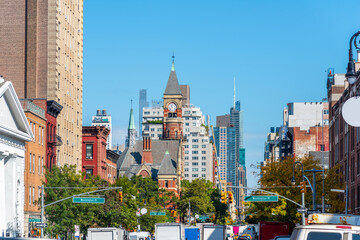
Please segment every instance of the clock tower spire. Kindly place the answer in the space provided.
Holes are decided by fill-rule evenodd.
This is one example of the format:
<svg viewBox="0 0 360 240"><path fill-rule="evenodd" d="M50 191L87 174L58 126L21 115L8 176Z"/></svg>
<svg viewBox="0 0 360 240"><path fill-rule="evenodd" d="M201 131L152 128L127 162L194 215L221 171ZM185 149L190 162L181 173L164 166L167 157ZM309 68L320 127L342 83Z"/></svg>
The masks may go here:
<svg viewBox="0 0 360 240"><path fill-rule="evenodd" d="M170 74L163 97L164 101L164 110L163 133L163 139L183 139L183 131L182 108L182 95L176 74L174 64L174 54L172 57L172 65Z"/></svg>

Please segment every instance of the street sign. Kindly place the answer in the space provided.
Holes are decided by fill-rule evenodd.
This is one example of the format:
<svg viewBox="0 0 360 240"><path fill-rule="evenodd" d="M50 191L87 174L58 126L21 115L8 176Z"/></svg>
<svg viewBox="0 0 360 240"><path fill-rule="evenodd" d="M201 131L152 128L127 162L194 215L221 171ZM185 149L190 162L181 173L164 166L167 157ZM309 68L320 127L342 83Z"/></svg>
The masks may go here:
<svg viewBox="0 0 360 240"><path fill-rule="evenodd" d="M83 197L73 197L73 203L97 203L101 204L105 203L105 198L99 198Z"/></svg>
<svg viewBox="0 0 360 240"><path fill-rule="evenodd" d="M297 212L302 213L307 213L307 208L297 208Z"/></svg>
<svg viewBox="0 0 360 240"><path fill-rule="evenodd" d="M274 196L268 195L270 196L263 195L260 195L256 196L245 196L244 200L246 201L244 202L277 202L278 200L278 196Z"/></svg>
<svg viewBox="0 0 360 240"><path fill-rule="evenodd" d="M146 208L142 208L140 212L142 215L147 213L147 209Z"/></svg>
<svg viewBox="0 0 360 240"><path fill-rule="evenodd" d="M318 213L322 213L322 211L320 210L307 210L307 213L308 215Z"/></svg>
<svg viewBox="0 0 360 240"><path fill-rule="evenodd" d="M330 204L325 204L324 207L327 208L327 209L332 207L332 205ZM316 208L322 208L322 204L318 204L317 203Z"/></svg>
<svg viewBox="0 0 360 240"><path fill-rule="evenodd" d="M150 214L152 216L164 216L167 214L164 212L157 212L151 211Z"/></svg>
<svg viewBox="0 0 360 240"><path fill-rule="evenodd" d="M37 223L34 225L38 228L47 228L47 223Z"/></svg>
<svg viewBox="0 0 360 240"><path fill-rule="evenodd" d="M29 218L29 222L41 222L41 219L39 218Z"/></svg>

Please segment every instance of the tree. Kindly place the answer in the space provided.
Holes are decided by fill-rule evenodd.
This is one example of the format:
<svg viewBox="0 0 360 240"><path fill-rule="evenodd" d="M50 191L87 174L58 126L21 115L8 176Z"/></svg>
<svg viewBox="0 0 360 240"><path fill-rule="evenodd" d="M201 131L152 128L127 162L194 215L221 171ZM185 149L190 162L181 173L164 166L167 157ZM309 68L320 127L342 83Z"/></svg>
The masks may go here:
<svg viewBox="0 0 360 240"><path fill-rule="evenodd" d="M262 177L259 181L260 186L266 190L277 193L290 199L298 203L301 203L301 197L300 188L292 186L291 180L292 176L293 166L295 159L291 157L287 157L277 162L271 162L264 166L261 170ZM262 220L277 221L286 221L294 223L299 223L301 219L301 215L297 211L298 206L288 201L281 200L278 202L274 202L270 203L266 202L253 203L249 204L249 209L245 212L250 216L249 220L256 221ZM337 173L337 169L333 169L325 172L325 203L333 205L329 212L340 212L344 207L344 203L334 193L330 192L330 188L343 188L339 182L341 175ZM321 165L316 161L309 157L305 157L301 159L296 159L303 164L304 170L317 169L322 169ZM321 203L322 191L322 175L317 173L316 180L317 187L316 191L317 195L316 203ZM305 197L306 208L312 209L312 194L310 188L308 188ZM302 173L298 164L295 170L296 185L300 185ZM312 184L312 173L305 173L306 174ZM254 193L262 195L265 193L259 192Z"/></svg>

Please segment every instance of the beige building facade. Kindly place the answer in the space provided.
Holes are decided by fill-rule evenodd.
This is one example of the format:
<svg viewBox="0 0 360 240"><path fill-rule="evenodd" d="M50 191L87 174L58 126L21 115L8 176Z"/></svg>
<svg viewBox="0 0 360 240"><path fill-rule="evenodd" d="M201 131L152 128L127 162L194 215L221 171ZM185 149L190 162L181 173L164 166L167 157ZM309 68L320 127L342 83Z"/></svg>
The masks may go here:
<svg viewBox="0 0 360 240"><path fill-rule="evenodd" d="M2 18L2 38L0 46L1 55L0 60L0 74L12 81L19 98L45 98L56 101L62 105L63 109L57 119L57 132L62 139L63 145L57 148L57 165L76 164L81 171L81 145L82 123L82 84L83 62L83 0L4 0L0 6L0 14Z"/></svg>

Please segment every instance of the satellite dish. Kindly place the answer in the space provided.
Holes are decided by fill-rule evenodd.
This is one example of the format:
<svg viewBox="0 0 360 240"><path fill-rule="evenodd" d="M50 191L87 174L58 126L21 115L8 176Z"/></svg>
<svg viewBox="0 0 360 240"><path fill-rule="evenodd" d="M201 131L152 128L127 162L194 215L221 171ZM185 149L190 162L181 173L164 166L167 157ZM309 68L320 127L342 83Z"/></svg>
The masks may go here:
<svg viewBox="0 0 360 240"><path fill-rule="evenodd" d="M356 96L349 99L343 104L342 109L342 115L346 123L354 127L360 127L360 97Z"/></svg>

